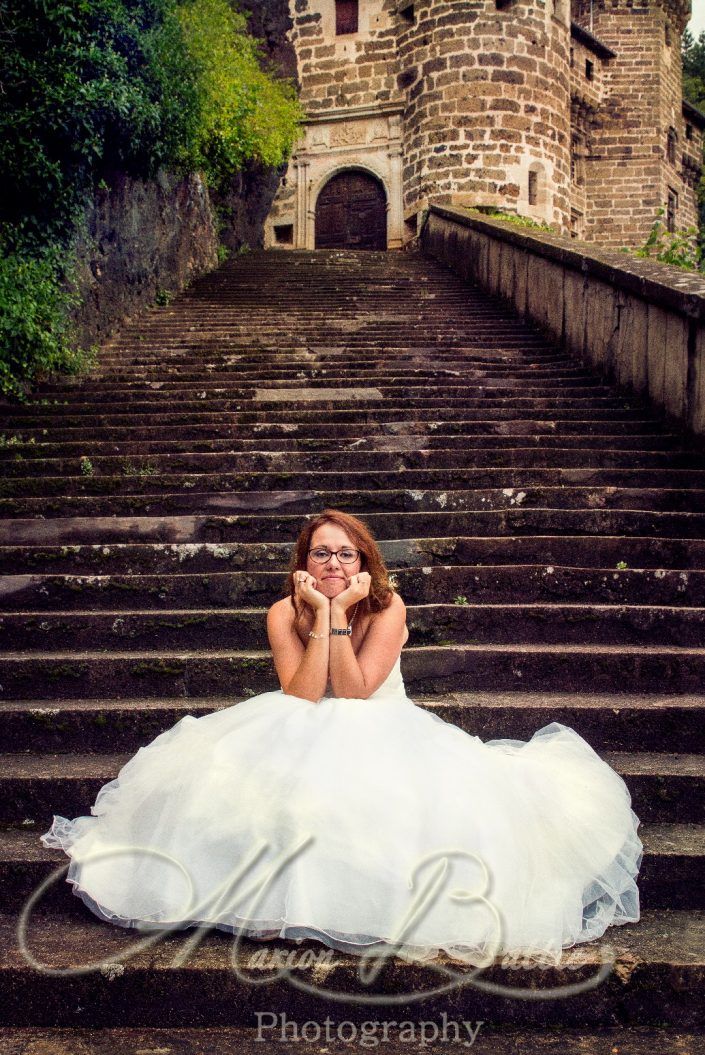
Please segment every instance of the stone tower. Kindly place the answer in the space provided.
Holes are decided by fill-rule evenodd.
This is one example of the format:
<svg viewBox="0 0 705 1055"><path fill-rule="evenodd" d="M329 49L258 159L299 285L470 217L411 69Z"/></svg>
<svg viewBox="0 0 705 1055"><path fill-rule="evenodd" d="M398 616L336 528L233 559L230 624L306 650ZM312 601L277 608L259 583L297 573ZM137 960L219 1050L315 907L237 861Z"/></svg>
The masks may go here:
<svg viewBox="0 0 705 1055"><path fill-rule="evenodd" d="M683 104L681 38L691 14L690 0L573 0L573 19L614 53L614 58L603 65L600 99L588 117L586 129L577 117L575 128L587 143L583 236L591 241L618 245L644 243L659 207L666 209L664 220L673 230L697 222L696 189L702 157L702 114ZM581 78L582 66L575 71Z"/></svg>
<svg viewBox="0 0 705 1055"><path fill-rule="evenodd" d="M674 229L695 222L705 116L682 101L680 42L690 11L690 0L572 0L524 0L291 0L292 37L307 123L266 223L266 245L307 248L343 245L366 248L398 248L415 235L422 212L431 203L495 206L553 225L559 232L607 245L642 245L660 206Z"/></svg>

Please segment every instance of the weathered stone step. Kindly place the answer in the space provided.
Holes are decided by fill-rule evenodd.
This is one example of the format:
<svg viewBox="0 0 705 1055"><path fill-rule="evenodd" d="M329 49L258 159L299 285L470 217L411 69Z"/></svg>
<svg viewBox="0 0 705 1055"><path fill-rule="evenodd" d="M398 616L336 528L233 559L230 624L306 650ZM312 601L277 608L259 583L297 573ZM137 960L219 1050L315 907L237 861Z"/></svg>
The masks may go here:
<svg viewBox="0 0 705 1055"><path fill-rule="evenodd" d="M343 1006L338 1008L337 1017L309 1025L281 1012L258 1019L252 1014L252 1026L209 1028L78 1028L24 1027L0 1029L0 1048L11 1055L40 1052L50 1055L132 1055L136 1052L165 1055L259 1055L262 1042L267 1041L267 1051L280 1055L290 1052L293 1037L304 1041L320 1034L329 1055L349 1055L352 1038L360 1038L364 1047L383 1043L385 1055L408 1055L411 1037L428 1045L433 1038L440 1037L442 1044L473 1037L472 1047L474 1055L513 1055L530 1052L544 1055L565 1055L566 1051L578 1051L583 1055L598 1055L618 1051L623 1055L662 1055L667 1050L673 1055L702 1055L705 1051L705 1034L675 1028L663 1029L640 1026L626 1026L589 1032L588 1027L556 1030L537 1027L503 1027L483 1022L477 1032L477 1020L468 1020L468 1026L448 1012L434 1023L430 1014L426 1026L423 1019L413 1026L391 1018L395 1008L390 1004L386 1020L361 1026L350 1024ZM257 1022L264 1024L276 1023L276 1029L258 1029Z"/></svg>
<svg viewBox="0 0 705 1055"><path fill-rule="evenodd" d="M453 377L466 380L483 379L506 380L519 377L538 383L543 380L573 380L579 383L606 383L606 375L601 371L569 359L546 358L541 349L491 354L472 348L464 352L456 346L445 352L435 347L430 355L411 347L377 348L363 342L353 357L301 338L289 346L281 333L279 342L274 337L271 350L252 345L250 337L211 342L204 339L182 345L172 341L163 363L157 358L157 350L131 340L132 357L126 349L110 363L100 360L100 376L93 369L84 375L46 376L33 391L40 393L80 388L87 384L93 387L96 381L131 386L153 381L187 384L198 379L214 381L222 374L237 382L242 379L281 380L302 375L356 378L362 376L399 375L413 377ZM173 362L175 354L186 360L180 364Z"/></svg>
<svg viewBox="0 0 705 1055"><path fill-rule="evenodd" d="M261 388L256 399L254 389L237 393L226 398L208 398L208 391L202 399L180 399L178 412L164 413L162 403L156 400L129 400L111 405L111 412L98 413L93 403L70 404L68 400L56 401L46 405L32 403L27 409L35 418L10 414L6 420L7 427L22 427L34 419L63 427L80 424L82 416L88 416L98 424L121 423L121 418L158 420L165 416L175 423L187 416L194 420L203 420L203 415L238 415L236 421L245 422L244 414L254 415L257 421L275 405L279 413L297 416L299 411L314 404L319 410L338 411L354 401L356 420L360 420L364 412L386 415L389 409L401 409L396 406L400 397L397 388L385 390L384 386L376 385L372 388L349 389L326 387L318 393L308 386L292 390ZM476 386L472 388L456 388L443 395L435 392L432 396L409 396L406 402L407 413L416 410L440 410L443 406L465 412L474 409L502 411L525 410L553 412L562 409L584 414L592 410L629 410L643 415L646 411L636 399L615 395L507 396L488 391L482 394Z"/></svg>
<svg viewBox="0 0 705 1055"><path fill-rule="evenodd" d="M476 368L492 373L503 364L515 362L519 369L539 367L561 370L570 365L570 359L555 353L543 339L527 339L515 334L511 336L497 336L493 324L492 334L462 341L439 338L435 341L407 334L391 333L374 340L357 340L331 335L325 341L303 337L294 343L288 342L286 332L280 331L265 339L241 338L225 333L219 341L198 341L180 345L168 333L145 344L130 337L127 347L112 355L108 350L101 355L100 365L85 375L87 380L130 367L150 370L183 368L187 370L200 369L213 360L229 364L243 361L254 366L266 362L301 362L305 366L318 363L344 367L352 361L364 364L417 362L424 359L427 365L453 367L461 371ZM389 352L400 345L404 348L400 353ZM591 376L602 377L598 371L591 371Z"/></svg>
<svg viewBox="0 0 705 1055"><path fill-rule="evenodd" d="M484 567L433 567L393 572L402 595L408 603L447 603L452 598L465 597L474 603L493 604L511 603L520 595L525 603L597 603L619 605L702 606L705 601L705 574L701 571L657 568L622 570L544 565L492 565ZM159 611L187 607L225 607L268 604L282 591L282 572L273 573L228 571L179 574L166 568L164 574L6 574L0 584L4 610L84 610L89 606L97 611L143 608ZM180 555L171 553L177 568Z"/></svg>
<svg viewBox="0 0 705 1055"><path fill-rule="evenodd" d="M677 436L679 446L683 439L680 435L668 432L661 422L644 420L577 419L562 417L540 420L521 417L515 419L477 418L473 420L447 420L432 419L369 421L364 423L336 422L334 439L368 443L374 450L376 440L413 441L415 437L424 437L412 443L412 449L444 446L443 438L469 438L469 447L482 446L483 437L492 437L492 446L516 446L515 436L522 437L522 446L540 444L542 439L566 440L565 446L584 446L587 438L599 443L603 437L615 437L617 442L606 446L622 447L622 438L645 436L650 450L657 439ZM43 428L23 429L21 433L4 433L0 451L12 456L19 452L24 456L36 444L74 442L104 443L130 441L137 443L153 440L168 444L170 450L174 442L204 441L236 442L243 437L257 450L260 441L295 438L308 443L333 438L330 423L311 422L299 423L279 421L255 424L247 428L223 424L210 426L201 424L114 427L102 440L100 431L83 427L49 429ZM695 449L689 442L688 449ZM449 448L457 445L449 442Z"/></svg>
<svg viewBox="0 0 705 1055"><path fill-rule="evenodd" d="M324 972L313 962L299 961L294 974L313 996L285 977L267 982L266 1007L287 1008L290 1020L368 1022L373 1019L451 1019L537 1025L555 1024L565 1053L564 1026L615 1027L615 1023L672 1025L669 1038L704 1026L700 997L705 971L705 911L692 909L645 911L639 923L610 929L601 940L567 950L560 968L525 970L497 967L480 973L479 979L529 991L602 977L602 981L567 999L530 1000L490 994L461 977L473 971L442 958L437 967L387 960L374 984L359 980L360 957L334 952ZM5 953L0 971L0 996L5 1008L5 1024L116 1026L163 1025L167 1000L170 1026L252 1025L253 978L263 979L263 968L255 966L264 949L281 949L284 955L296 947L285 941L263 943L243 940L235 947L232 935L212 930L190 950L185 945L194 932L184 931L160 938L141 950L132 947L147 936L94 919L87 908L81 919L49 910L32 917L28 930L28 947L39 963L57 969L103 962L115 966L80 974L53 976L28 963L17 946L15 914L0 917L0 932ZM452 994L453 1012L449 1014L448 975L439 971L445 965L459 978ZM299 946L317 953L326 948L320 943L308 940ZM420 992L436 990L443 981L442 992L418 1002ZM375 994L382 999L372 1006L363 999ZM401 999L407 992L415 997L410 1006ZM397 1002L382 1013L387 1001L397 996ZM494 1054L519 1048L489 1048Z"/></svg>
<svg viewBox="0 0 705 1055"><path fill-rule="evenodd" d="M619 569L653 569L658 573L648 578L668 584L669 576L678 581L682 595L689 594L688 582L698 583L699 570L705 568L705 540L609 536L560 536L547 534L536 536L413 538L379 540L387 564L404 583L403 596L419 595L427 589L452 590L478 573L485 577L504 565L506 575L529 576L537 569L546 576L549 565L558 576L600 573L604 579L629 581L630 572ZM0 545L0 572L10 576L21 572L40 573L159 573L230 572L238 597L243 598L242 589L250 590L251 603L262 603L259 597L272 598L281 586L291 550L289 543L216 542L179 542L180 522L172 542L169 519L163 521L163 532L154 532L154 542L94 542L53 545L60 537L62 521L24 522L19 528L28 545ZM7 542L16 541L11 525L0 523L0 536ZM135 521L121 522L127 538ZM650 593L643 581L638 589L641 597ZM585 567L575 566L578 558Z"/></svg>
<svg viewBox="0 0 705 1055"><path fill-rule="evenodd" d="M312 451L234 450L105 455L93 453L79 457L12 460L4 465L0 495L35 495L41 485L44 494L108 494L178 492L185 487L209 494L214 501L222 493L248 507L250 491L265 491L271 496L266 508L293 508L300 501L320 501L333 505L403 508L494 508L515 505L562 505L570 508L623 506L659 509L688 509L694 512L701 508L705 469L689 450L640 450L552 446L523 447L486 445L466 448L415 449L413 443L396 450L347 445L345 449ZM633 468L619 464L632 458ZM346 489L336 490L342 481Z"/></svg>
<svg viewBox="0 0 705 1055"><path fill-rule="evenodd" d="M124 391L138 391L142 389L183 390L195 386L215 387L222 384L256 381L260 383L289 380L300 381L303 377L336 381L340 378L354 378L358 386L362 380L396 376L411 379L461 378L466 382L473 380L512 381L519 383L523 379L554 385L570 382L572 386L593 386L604 382L591 372L579 367L521 367L510 364L485 364L480 368L466 362L446 365L436 360L433 364L420 365L419 361L361 359L357 357L354 364L318 362L309 357L288 358L279 364L269 355L265 361L245 360L245 356L230 355L207 360L199 355L197 370L194 363L182 368L154 363L154 367L133 367L129 370L103 371L99 377L94 373L81 377L67 377L59 381L45 381L36 385L35 392L45 394L81 389L85 392Z"/></svg>
<svg viewBox="0 0 705 1055"><path fill-rule="evenodd" d="M645 848L639 876L640 906L642 912L656 908L679 909L705 909L705 824L663 824L640 825L639 834ZM27 899L59 864L56 851L43 847L38 838L42 824L36 823L20 828L0 830L0 880L3 890L5 908L19 912ZM84 920L86 911L84 904L59 885L47 895L43 906L52 905L68 917ZM51 822L50 816L46 821L47 827ZM88 802L83 812L88 812Z"/></svg>
<svg viewBox="0 0 705 1055"><path fill-rule="evenodd" d="M650 692L657 686L662 693L699 693L705 680L705 648L660 644L645 645L513 643L461 644L408 647L402 655L402 670L409 694L443 694L454 691L478 691L490 685L499 690L594 692ZM101 652L88 647L30 653L6 651L0 656L0 698L59 699L68 696L86 699L106 694L120 697L184 695L224 695L236 685L239 695L252 695L278 687L269 651L243 650L224 640L206 648L112 650Z"/></svg>
<svg viewBox="0 0 705 1055"><path fill-rule="evenodd" d="M505 604L474 604L461 597L455 603L408 606L406 615L413 645L464 643L596 643L644 645L655 642L666 645L698 647L705 639L705 609L679 606L515 603ZM22 651L79 648L88 640L93 648L143 649L147 640L152 648L204 648L217 643L231 643L238 648L266 648L265 608L190 608L157 612L122 608L105 612L62 610L6 612L0 616L0 643L3 648Z"/></svg>
<svg viewBox="0 0 705 1055"><path fill-rule="evenodd" d="M193 459L179 455L160 455L133 461L124 456L90 459L90 472L81 471L81 458L67 463L68 473L47 473L38 482L35 464L13 463L0 488L2 496L36 495L41 484L43 494L137 494L191 488L209 495L213 503L229 500L237 509L239 491L245 508L258 501L247 497L251 491L267 491L272 497L266 508L281 508L300 501L302 488L313 498L315 489L348 497L340 500L359 503L363 497L375 505L372 495L382 489L392 502L394 493L410 496L411 502L435 504L434 493L442 509L450 503L441 495L470 495L486 489L501 488L494 496L488 491L485 503L514 506L540 497L531 487L545 489L549 505L552 485L566 488L593 485L596 493L589 504L604 506L610 496L650 487L667 491L669 481L686 490L681 504L697 503L697 490L705 478L703 460L689 451L625 451L621 449L482 447L469 452L462 449L383 451L361 449L311 452L262 452L252 451L196 454ZM47 461L47 468L63 469L63 463L53 466Z"/></svg>
<svg viewBox="0 0 705 1055"><path fill-rule="evenodd" d="M238 400L255 398L265 401L274 401L275 397L292 393L295 401L304 386L310 393L319 390L350 390L353 395L369 386L387 398L394 398L401 387L413 397L425 393L431 385L439 396L446 392L450 398L481 395L485 400L520 394L522 398L554 396L582 401L586 399L614 398L614 388L591 381L576 383L573 379L535 382L515 378L487 379L471 384L467 380L445 374L428 377L407 376L398 374L346 377L334 376L328 378L308 377L274 380L256 378L249 381L239 378L236 385L227 384L220 380L195 381L189 384L162 383L115 387L101 383L99 390L87 390L83 387L64 389L62 405L69 405L75 413L107 402L120 409L130 405L143 409L152 407L159 412L162 404L171 402L176 395L184 406L199 407L195 400L221 401L217 398Z"/></svg>
<svg viewBox="0 0 705 1055"><path fill-rule="evenodd" d="M622 423L643 427L642 423L651 421L656 429L664 429L665 419L651 418L643 408L617 407L613 408L559 407L551 402L550 413L542 418L535 408L499 408L485 404L475 407L465 404L461 407L430 402L429 406L411 413L409 408L380 402L372 409L363 409L356 403L354 409L333 405L316 404L314 409L298 407L295 414L296 423L292 422L292 410L276 406L230 412L217 415L210 412L183 414L177 412L136 417L128 415L96 415L88 420L84 415L74 419L57 419L49 422L42 416L24 415L13 406L3 422L7 430L38 428L47 436L51 424L53 437L62 435L61 430L80 429L90 436L108 428L113 436L121 428L161 430L178 426L179 435L188 435L182 427L197 426L217 429L254 426L271 435L278 428L283 431L308 431L308 425L323 425L329 432L332 424L352 425L357 430L367 425L391 428L397 423L412 424L433 421L473 423L477 421L489 422L498 430L507 422L522 422L541 420L550 428L550 422L577 422L586 433L599 430L608 421L611 428ZM592 428L583 426L587 419L593 423Z"/></svg>
<svg viewBox="0 0 705 1055"><path fill-rule="evenodd" d="M476 691L471 693L455 692L435 696L413 695L416 704L482 740L502 738L527 740L540 728L554 721L573 727L597 751L638 749L658 752L665 746L680 754L705 751L705 694L623 693L524 691L509 692ZM0 731L3 743L15 752L39 752L110 753L135 751L188 714L198 717L237 704L239 694L227 696L158 697L115 699L108 697L43 701L20 699L0 700Z"/></svg>
<svg viewBox="0 0 705 1055"><path fill-rule="evenodd" d="M130 524L133 538L180 542L247 541L257 537L260 541L294 540L300 529L300 517L273 512L268 516L247 515L229 516L219 513L228 503L226 496L213 502L215 512L211 515L168 515L163 496L130 495L115 499L87 497L38 499L7 499L0 501L0 514L13 519L0 522L0 544L23 544L33 537L46 542L74 543L124 541L126 524ZM705 532L703 513L657 512L633 510L581 510L525 509L513 507L496 511L369 513L366 518L374 534L381 538L532 534L607 535L649 535L672 538L701 538ZM34 519L26 518L29 512L49 518L32 537ZM193 505L200 509L209 504L207 499L196 494Z"/></svg>
<svg viewBox="0 0 705 1055"><path fill-rule="evenodd" d="M285 436L261 439L175 439L124 441L90 439L91 461L104 456L166 454L214 454L220 452L271 452L276 453L341 451L341 444L349 450L385 451L392 453L420 450L493 449L517 448L517 435L442 435L435 431L420 442L419 434L385 436L380 434L347 439L339 436L312 438L289 438ZM82 458L86 449L86 441L68 440L62 443L38 442L32 437L27 441L12 442L0 449L0 463L5 473L12 467L21 473L23 461L28 472L27 463L47 459ZM617 434L605 432L590 437L597 448L639 451L667 450L680 453L691 449L677 433L651 434L647 433ZM521 435L521 447L584 447L587 439L581 435L550 433Z"/></svg>

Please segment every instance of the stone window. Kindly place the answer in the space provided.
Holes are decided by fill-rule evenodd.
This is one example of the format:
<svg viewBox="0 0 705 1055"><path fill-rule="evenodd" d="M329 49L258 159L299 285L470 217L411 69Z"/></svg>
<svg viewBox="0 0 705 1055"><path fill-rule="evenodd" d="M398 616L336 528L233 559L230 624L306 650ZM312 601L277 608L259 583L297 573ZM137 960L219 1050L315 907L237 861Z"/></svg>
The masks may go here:
<svg viewBox="0 0 705 1055"><path fill-rule="evenodd" d="M677 135L675 130L673 127L669 127L667 135L667 158L670 163L675 164L676 160L676 155Z"/></svg>
<svg viewBox="0 0 705 1055"><path fill-rule="evenodd" d="M688 141L693 139L693 125L689 123L686 123L685 130L685 137Z"/></svg>
<svg viewBox="0 0 705 1055"><path fill-rule="evenodd" d="M495 0L495 5L497 10L503 10L508 9L513 6L515 0Z"/></svg>
<svg viewBox="0 0 705 1055"><path fill-rule="evenodd" d="M571 238L580 238L584 237L584 214L576 209L571 209L570 234Z"/></svg>
<svg viewBox="0 0 705 1055"><path fill-rule="evenodd" d="M538 201L538 171L530 171L528 175L528 201L530 205L536 205Z"/></svg>
<svg viewBox="0 0 705 1055"><path fill-rule="evenodd" d="M585 146L583 137L579 133L574 133L571 138L571 155L570 159L571 169L571 180L578 186L584 186L585 182L584 173L584 166Z"/></svg>
<svg viewBox="0 0 705 1055"><path fill-rule="evenodd" d="M592 81L594 78L594 63L590 60L586 58L585 67L585 76L587 80Z"/></svg>
<svg viewBox="0 0 705 1055"><path fill-rule="evenodd" d="M335 0L336 24L336 35L350 34L358 32L358 0Z"/></svg>
<svg viewBox="0 0 705 1055"><path fill-rule="evenodd" d="M280 224L278 225L274 225L274 236L276 244L293 244L293 224Z"/></svg>
<svg viewBox="0 0 705 1055"><path fill-rule="evenodd" d="M665 22L664 26L665 32L665 43L667 47L670 47L672 42L671 27L669 22Z"/></svg>
<svg viewBox="0 0 705 1055"><path fill-rule="evenodd" d="M678 195L676 191L669 187L668 190L668 195L666 217L666 222L667 230L671 233L675 233L676 229L676 218L678 203Z"/></svg>
<svg viewBox="0 0 705 1055"><path fill-rule="evenodd" d="M414 24L415 21L414 4L412 3L401 7L399 13L402 19L409 24Z"/></svg>
<svg viewBox="0 0 705 1055"><path fill-rule="evenodd" d="M570 69L574 68L575 63L574 48L570 46Z"/></svg>

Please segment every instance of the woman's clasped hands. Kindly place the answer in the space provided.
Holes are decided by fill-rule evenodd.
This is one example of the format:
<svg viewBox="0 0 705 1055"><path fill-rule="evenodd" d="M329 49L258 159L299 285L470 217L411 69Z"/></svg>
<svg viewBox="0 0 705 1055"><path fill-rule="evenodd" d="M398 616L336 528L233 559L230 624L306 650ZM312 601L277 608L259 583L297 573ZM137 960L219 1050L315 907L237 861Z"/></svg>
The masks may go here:
<svg viewBox="0 0 705 1055"><path fill-rule="evenodd" d="M369 595L371 584L371 575L367 572L360 572L349 577L345 589L331 598L318 589L318 579L302 569L294 573L295 596L315 610L325 610L334 603L336 607L346 609Z"/></svg>

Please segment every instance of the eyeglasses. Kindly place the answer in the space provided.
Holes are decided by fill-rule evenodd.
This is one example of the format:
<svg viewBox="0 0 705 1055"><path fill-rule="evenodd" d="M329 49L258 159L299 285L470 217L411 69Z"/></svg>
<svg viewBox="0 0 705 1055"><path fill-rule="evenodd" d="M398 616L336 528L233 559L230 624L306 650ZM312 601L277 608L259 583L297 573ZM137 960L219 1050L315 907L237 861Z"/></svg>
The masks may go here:
<svg viewBox="0 0 705 1055"><path fill-rule="evenodd" d="M317 547L307 551L314 563L323 564L328 562L333 555L337 556L340 562L344 564L352 563L356 561L360 554L359 550L347 547L339 549L338 551L331 551L324 547Z"/></svg>

